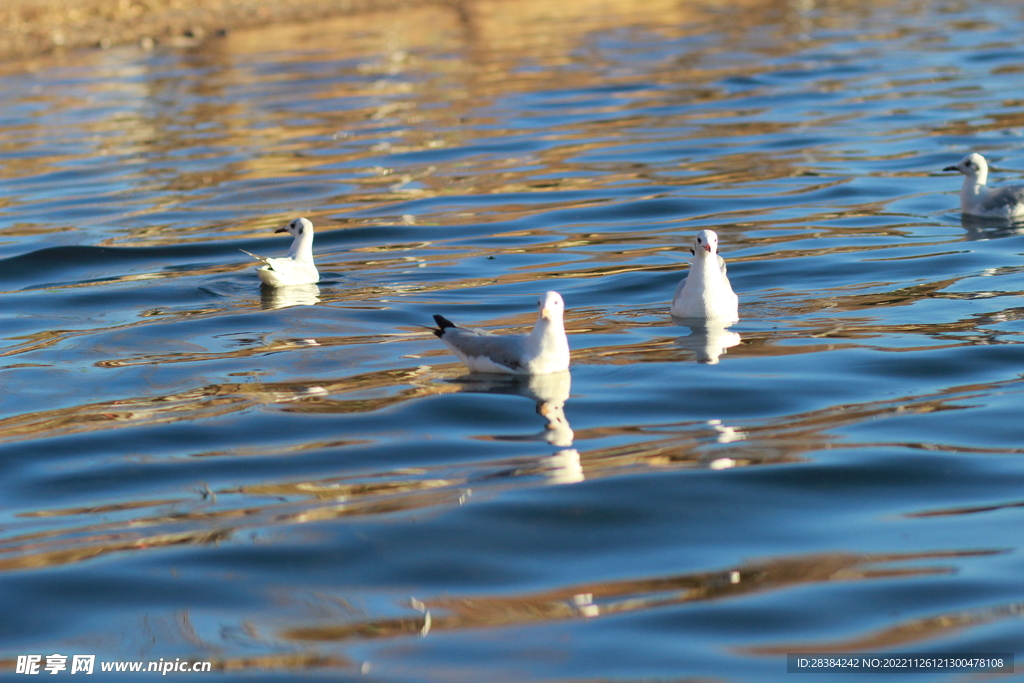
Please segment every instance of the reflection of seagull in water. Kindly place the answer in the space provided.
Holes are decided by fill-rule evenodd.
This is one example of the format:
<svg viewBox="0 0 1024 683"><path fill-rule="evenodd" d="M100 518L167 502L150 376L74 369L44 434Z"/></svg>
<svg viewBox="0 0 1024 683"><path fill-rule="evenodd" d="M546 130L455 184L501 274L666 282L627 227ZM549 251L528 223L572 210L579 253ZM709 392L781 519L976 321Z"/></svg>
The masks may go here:
<svg viewBox="0 0 1024 683"><path fill-rule="evenodd" d="M679 337L674 341L677 345L695 352L699 363L717 364L721 355L725 353L727 349L737 345L741 342L741 337L738 333L728 330L724 324L709 321L704 325L693 323L687 326L692 330L689 335Z"/></svg>
<svg viewBox="0 0 1024 683"><path fill-rule="evenodd" d="M713 419L706 422L717 432L716 441L721 444L734 443L732 442L742 441L747 439L747 433L737 428L726 425L719 419Z"/></svg>
<svg viewBox="0 0 1024 683"><path fill-rule="evenodd" d="M987 218L961 213L961 224L966 232L966 239L970 241L994 239L1009 237L1017 235L1024 234L1024 224L1014 220Z"/></svg>
<svg viewBox="0 0 1024 683"><path fill-rule="evenodd" d="M945 167L943 171L958 171L965 176L960 192L961 213L981 217L1004 219L1013 219L1024 218L1024 185L1006 186L995 188L987 188L988 164L982 154L972 153L964 157L956 165Z"/></svg>
<svg viewBox="0 0 1024 683"><path fill-rule="evenodd" d="M466 391L502 394L518 394L536 401L536 412L547 420L545 428L540 434L527 437L502 437L503 440L535 440L538 436L554 446L565 447L572 445L574 434L564 414L564 405L569 397L571 386L571 376L568 370L558 372L510 378L473 376L461 378L456 381L464 386Z"/></svg>
<svg viewBox="0 0 1024 683"><path fill-rule="evenodd" d="M261 306L263 310L270 310L299 305L314 305L319 302L320 288L315 284L308 284L304 285L296 285L285 287L261 287Z"/></svg>
<svg viewBox="0 0 1024 683"><path fill-rule="evenodd" d="M554 485L576 483L585 481L585 475L581 464L579 452L575 449L567 448L541 459L540 464L543 468L543 472L547 483Z"/></svg>
<svg viewBox="0 0 1024 683"><path fill-rule="evenodd" d="M536 411L547 420L544 437L547 442L557 447L567 447L572 445L574 434L564 413L564 405L569 396L571 385L571 375L567 369L556 373L530 376L524 395L531 395L537 403Z"/></svg>
<svg viewBox="0 0 1024 683"><path fill-rule="evenodd" d="M275 233L288 232L294 236L293 242L287 256L279 258L267 258L259 256L245 250L240 250L265 264L256 271L262 283L271 286L283 286L313 284L319 281L319 274L314 264L312 250L314 233L313 224L305 218L300 217L290 222L288 226L278 229Z"/></svg>
<svg viewBox="0 0 1024 683"><path fill-rule="evenodd" d="M727 275L727 268L724 260L718 253L718 236L713 230L702 230L696 236L691 251L694 255L687 277L679 283L673 297L670 314L675 317L690 319L717 320L728 324L738 320L738 299L732 288Z"/></svg>
<svg viewBox="0 0 1024 683"><path fill-rule="evenodd" d="M564 406L569 397L571 386L571 376L568 370L558 372L520 377L471 376L454 380L465 386L465 390L489 393L518 394L536 401L536 411L547 420L546 428L538 434L527 436L503 436L495 438L504 441L532 441L540 438L561 449L552 455L539 457L528 471L541 473L549 484L564 484L580 482L585 480L579 452L571 447L574 438L574 434L564 414Z"/></svg>
<svg viewBox="0 0 1024 683"><path fill-rule="evenodd" d="M538 319L531 333L527 335L494 335L485 331L460 327L439 315L433 315L439 327L431 329L467 366L471 372L490 373L536 374L563 371L569 367L570 353L563 323L564 302L557 292L549 291L540 298Z"/></svg>

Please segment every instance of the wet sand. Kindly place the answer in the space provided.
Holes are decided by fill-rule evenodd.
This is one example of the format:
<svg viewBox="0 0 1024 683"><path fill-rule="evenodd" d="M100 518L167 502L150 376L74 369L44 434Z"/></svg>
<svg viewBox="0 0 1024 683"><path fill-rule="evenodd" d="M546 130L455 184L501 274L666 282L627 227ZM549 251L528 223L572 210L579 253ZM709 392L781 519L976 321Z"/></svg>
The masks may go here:
<svg viewBox="0 0 1024 683"><path fill-rule="evenodd" d="M279 23L305 22L342 15L414 5L441 4L458 4L457 0L38 0L4 0L0 5L0 61L80 48L103 48L129 44L151 46L164 42L192 42L224 34L233 30Z"/></svg>

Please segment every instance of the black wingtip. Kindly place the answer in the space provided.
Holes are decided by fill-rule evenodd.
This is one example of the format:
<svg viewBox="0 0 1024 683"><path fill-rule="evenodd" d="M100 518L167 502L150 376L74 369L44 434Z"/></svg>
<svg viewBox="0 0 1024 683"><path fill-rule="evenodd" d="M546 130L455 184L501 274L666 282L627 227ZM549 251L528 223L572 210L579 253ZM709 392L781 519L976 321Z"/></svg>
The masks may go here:
<svg viewBox="0 0 1024 683"><path fill-rule="evenodd" d="M456 325L442 316L436 314L432 316L439 327L439 329L432 329L433 333L438 337L442 337L445 331L450 328L457 327Z"/></svg>

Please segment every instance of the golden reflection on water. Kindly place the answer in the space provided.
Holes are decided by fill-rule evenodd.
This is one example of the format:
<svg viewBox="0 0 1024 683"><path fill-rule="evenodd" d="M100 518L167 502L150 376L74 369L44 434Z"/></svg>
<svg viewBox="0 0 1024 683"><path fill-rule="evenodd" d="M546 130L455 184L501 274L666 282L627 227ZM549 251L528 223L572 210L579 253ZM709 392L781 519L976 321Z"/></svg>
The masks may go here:
<svg viewBox="0 0 1024 683"><path fill-rule="evenodd" d="M518 626L531 623L594 618L654 610L689 603L730 599L745 595L786 590L826 582L857 582L955 573L955 565L892 567L896 563L991 555L1000 552L995 550L901 554L853 555L840 553L776 558L717 571L643 579L570 585L554 590L512 597L479 595L463 598L452 596L413 599L413 605L422 616L288 628L278 634L281 639L302 641L341 641L372 638L383 638L469 629ZM928 620L934 631L977 623L977 614L965 612ZM889 644L900 644L897 635L886 632L864 639L859 648L880 647L890 638ZM816 650L793 645L787 650L744 648L744 653L755 654ZM1004 617L1009 616L1008 609L994 611Z"/></svg>
<svg viewBox="0 0 1024 683"><path fill-rule="evenodd" d="M240 530L352 517L370 517L430 508L462 505L470 495L492 496L508 489L545 483L555 485L658 469L694 468L723 469L802 460L806 453L828 448L865 446L858 443L837 444L830 432L842 426L892 416L958 409L958 402L1017 384L1013 382L966 386L957 393L946 391L930 396L843 406L793 415L761 425L747 425L740 431L714 419L699 430L683 424L684 433L611 448L586 450L564 448L549 455L476 462L469 466L425 467L364 475L299 481L270 482L212 491L204 489L196 499L135 500L98 506L18 513L18 518L37 525L48 519L50 528L29 532L11 524L0 538L0 570L73 563L113 552L137 551L170 545L215 543L235 537ZM4 438L27 438L43 429L55 434L89 431L132 422L153 424L211 414L228 414L262 401L278 403L286 392L282 386L238 385L210 387L200 408L186 395L169 396L125 406L123 401L93 406L87 416L64 411L15 426L10 418L0 425ZM281 409L320 412L375 411L385 404L434 393L457 391L460 384L439 382L433 374L387 372L323 383L327 395L391 385L397 380L416 381L409 389L384 398L347 400L297 394ZM537 400L539 412L549 425L543 437L556 446L563 445L566 433L550 426L552 420L564 419L563 407L569 390L567 378L548 387L468 384L462 390L514 392ZM359 443L345 439L266 449L265 455ZM260 455L257 448L199 454L195 457L235 457ZM575 436L587 440L613 435L616 430L585 429ZM95 523L95 514L126 514L122 521ZM917 447L957 452L957 445L919 443ZM662 433L671 427L660 424L655 428L631 427L630 432ZM919 514L974 514L978 510L965 508ZM1022 449L968 449L972 452L1017 453ZM476 479L478 472L503 473L483 480ZM153 514L133 515L139 509L154 509Z"/></svg>
<svg viewBox="0 0 1024 683"><path fill-rule="evenodd" d="M97 79L89 96L116 92L132 103L115 119L100 119L91 125L106 154L150 154L160 163L181 149L250 150L245 157L191 171L185 163L170 178L153 180L153 206L139 205L126 211L137 219L199 200L208 200L244 181L271 178L281 182L323 182L326 194L308 216L325 230L381 223L389 205L415 197L549 193L549 208L583 207L612 199L561 199L557 193L641 182L661 184L716 183L721 185L795 177L804 171L790 158L751 150L690 163L691 177L663 177L629 160L605 164L600 175L579 172L574 159L625 128L637 135L635 117L628 111L558 131L562 144L519 155L479 155L397 169L379 166L380 153L418 152L457 147L513 132L488 126L487 109L514 94L565 89L568 77L577 90L606 87L619 79L602 68L563 70L595 32L614 30L624 25L641 26L656 35L699 36L710 26L736 35L724 40L740 42L751 27L773 25L796 31L809 20L807 12L791 3L738 0L707 5L661 0L653 2L567 2L555 7L543 0L516 2L479 1L357 16L306 26L276 26L257 31L238 31L180 54L185 65L211 74L203 79L180 74L146 79L146 67L126 63L117 52L90 56L119 78ZM238 94L294 76L260 70L276 46L299 49L274 56L280 64L313 65L338 59L358 77L325 80L314 102L346 104L300 115L281 111L282 120ZM725 75L756 74L763 68L754 61L720 71L702 57L715 54L719 47L694 45L687 58L667 59L649 75L647 89L631 94L640 102L682 97L697 104L729 98L716 83ZM288 216L276 209L242 223L230 222L136 226L102 244L174 245L201 233L203 240L250 238ZM728 123L717 122L726 112L697 110L652 121L651 141L690 126L696 139L767 135L802 126L807 122L769 122L749 117ZM534 213L535 206L509 204L497 212L466 209L443 218L448 225L489 219L496 214L510 221ZM50 170L53 159L14 154L9 167L16 175L31 176ZM393 132L370 148L340 144L356 131L372 133L384 123ZM357 166L342 182L322 169L327 164ZM769 53L786 52L787 40L771 41L750 48ZM71 96L53 105L73 110L84 103ZM535 60L548 68L522 69L524 59ZM184 103L175 108L152 106L167 101ZM823 187L848 180L825 180Z"/></svg>
<svg viewBox="0 0 1024 683"><path fill-rule="evenodd" d="M815 641L758 647L736 648L739 653L769 656L795 652L872 652L930 640L937 640L949 637L963 630L1007 619L1020 619L1024 612L1024 603L1016 602L983 608L959 610L926 617L901 620L894 625L877 629L865 635L844 640L828 642Z"/></svg>
<svg viewBox="0 0 1024 683"><path fill-rule="evenodd" d="M209 385L178 393L147 397L129 398L24 414L0 419L0 441L13 441L32 438L42 438L130 426L153 425L223 416L261 405L285 403L284 410L296 412L369 412L410 398L451 391L429 380L421 369L381 371L332 380L324 379L309 384L289 383L226 383ZM339 400L328 397L353 392L364 392L377 389L386 390L382 397ZM271 350L307 346L305 341L283 343L282 347L272 346ZM407 383L410 387L395 392L386 391Z"/></svg>
<svg viewBox="0 0 1024 683"><path fill-rule="evenodd" d="M95 507L53 511L45 515L32 512L16 515L34 525L42 518L55 521L65 516L71 524L58 528L19 532L0 537L0 571L76 563L111 553L138 551L174 545L203 545L219 543L235 538L240 531L339 519L381 516L438 507L459 506L470 495L458 480L425 479L405 473L401 481L341 483L336 481L285 483L228 489L191 500L135 501L128 506L110 505L103 507L102 514L110 516L142 507L159 508L153 514L109 522L95 522ZM7 529L19 530L24 524L8 524ZM73 523L80 516L89 521L84 524Z"/></svg>
<svg viewBox="0 0 1024 683"><path fill-rule="evenodd" d="M622 157L589 174L575 161L626 130L637 140L636 115L610 107L608 118L551 132L561 143L535 152L455 155L388 169L377 162L387 154L449 150L518 132L494 127L487 110L517 93L607 87L616 77L598 70L522 69L525 57L547 66L567 65L591 32L618 29L624 13L676 36L727 23L732 41L747 40L746 29L779 12L795 31L809 19L792 3L568 2L477 2L354 18L316 27L275 27L259 32L239 32L182 55L183 64L207 77L107 78L92 88L120 90L138 106L90 128L104 154L146 154L159 163L198 145L193 133L202 123L209 156L243 148L246 156L221 165L188 165L150 181L155 200L124 207L134 226L101 244L146 246L256 238L292 215L275 203L255 218L156 219L155 226L141 220L235 193L235 204L260 198L245 182L272 179L287 196L289 184L321 186L315 210L306 212L325 232L387 224L424 227L521 220L544 210L592 209L625 200L585 195L596 189L644 184L725 189L798 177L806 170L799 156L750 151L723 154L660 173ZM541 432L524 436L477 436L477 440L527 441L529 454L448 465L305 478L291 477L194 491L195 496L144 498L72 507L24 510L0 531L0 571L68 565L115 553L236 542L244 533L332 520L368 521L454 508L468 501L522 488L677 469L723 470L801 462L819 450L887 446L954 453L1020 454L1021 448L973 448L938 442L860 443L835 439L842 427L893 417L963 409L971 400L1002 391L1019 391L1019 380L957 386L934 393L841 405L740 424L722 420L572 429L569 373L548 385L465 378L443 348L418 352L430 334L408 330L395 333L266 340L226 351L104 348L94 366L99 372L150 365L194 364L197 376L214 363L321 347L387 344L440 364L286 382L196 380L190 389L154 396L132 396L16 415L0 420L0 442L14 442L180 422L197 424L254 410L317 414L369 413L455 391L514 393L534 403ZM565 278L594 279L617 275L683 273L683 264L665 265L654 258L679 251L678 222L668 217L646 230L574 232L519 227L491 236L513 245L485 248L435 237L347 249L318 247L320 265L376 282L272 291L253 289L244 296L183 310L149 308L129 323L86 329L52 329L13 338L0 357L37 352L88 335L241 312L316 305L380 307L394 294L437 292ZM626 614L829 582L856 582L953 573L956 558L1002 551L861 555L842 553L773 558L716 571L568 585L533 593L412 598L409 617L353 619L280 628L276 637L300 643L406 636ZM574 365L621 365L816 353L895 335L920 335L928 349L1003 342L989 315L936 323L891 323L875 313L929 299L977 297L952 291L964 277L948 277L896 287L880 281L830 289L795 302L787 291L777 295L789 329L739 332L723 329L669 329L667 302L617 313L581 307L567 311L567 327L575 335L667 330L653 338L574 350ZM862 228L831 225L829 220L883 214L885 203L867 202L842 208L812 208L796 219L774 215L776 207L720 213L735 234L729 248L753 251L735 263L873 253L878 263L922 257L886 254L902 244L851 244ZM907 619L840 642L747 648L746 654L853 650L915 642L1019 614L1014 604ZM355 78L328 82L317 96L327 104L312 111L256 106L243 95L302 75L283 70L274 77L268 46L302 46L289 60L304 63L356 60ZM654 68L647 89L631 91L637 107L672 101L721 102L714 119L751 114L726 105L727 94L712 83L727 73L697 66L702 52ZM803 123L711 120L706 112L649 118L648 143L687 127L699 139L789 134ZM479 275L395 285L383 283L388 274L414 268L440 270L470 258L547 255L548 261ZM187 453L190 459L277 457L370 443L372 438L339 436L275 445L248 445ZM56 292L157 279L235 277L250 264L230 262L47 286ZM222 669L351 666L344 658L307 655L218 659ZM504 194L520 197L417 216L403 213L402 203L418 199ZM66 158L12 154L3 174L43 175ZM1023 505L1013 500L1002 505L947 507L907 513L911 517L969 515ZM799 205L798 193L831 191L852 181L844 176L777 192ZM533 325L529 313L489 320L496 331L520 331ZM64 230L48 225L19 224L4 233L17 238ZM914 242L928 256L960 253L944 241ZM625 435L631 444L586 448L586 442ZM907 236L912 225L872 228L874 235ZM70 112L87 103L71 96L48 104ZM727 74L755 76L765 68L753 60ZM992 237L988 227L963 224L970 237ZM118 56L93 56L118 74ZM175 113L152 105L174 100L186 103ZM364 147L345 144L356 131L369 140ZM770 49L783 53L793 49L781 41Z"/></svg>
<svg viewBox="0 0 1024 683"><path fill-rule="evenodd" d="M308 383L218 383L173 394L133 398L21 414L0 420L0 441L41 438L113 428L205 419L242 411L258 405L292 402L288 410L306 412L367 412L423 396L455 390L433 381L435 376L421 368L382 371L332 379L324 378ZM96 366L113 368L156 363L193 363L207 360L259 356L274 352L306 349L311 345L324 346L392 342L426 337L426 333L403 334L368 337L279 340L218 352L185 352L158 354L98 361ZM807 324L804 336L850 340L900 333L925 333L939 340L949 335L949 346L992 342L996 333L961 336L964 331L975 331L978 318L955 323L898 325L858 325L850 329L831 322L817 331ZM692 349L693 334L681 338L587 349L574 353L574 362L590 364L678 361L678 346ZM763 355L807 353L828 348L816 345L770 346L771 336L753 335L731 351L743 355ZM870 411L889 412L891 402L830 408L823 412L840 416L843 424L867 418ZM909 397L898 402L902 410L948 409L951 396L967 389L953 389L938 397ZM6 355L48 346L71 335L87 333L56 330L32 335L33 343L2 352ZM712 357L717 351L732 348L739 336L710 340L697 357ZM376 398L340 399L334 396L376 390L384 393ZM517 331L533 323L525 314L511 317L511 330ZM872 296L849 307L854 311L871 305L879 298ZM448 357L439 348L420 355L427 357ZM944 288L945 284L921 286L926 294ZM561 411L565 398L557 398L548 409ZM887 305L904 300L887 295L881 298ZM535 392L531 397L538 402L538 413L544 398ZM978 385L977 391L992 390L995 385ZM600 331L601 326L587 323L587 329ZM548 426L557 426L558 419L551 419ZM791 417L793 425L803 420ZM812 441L821 446L821 438Z"/></svg>

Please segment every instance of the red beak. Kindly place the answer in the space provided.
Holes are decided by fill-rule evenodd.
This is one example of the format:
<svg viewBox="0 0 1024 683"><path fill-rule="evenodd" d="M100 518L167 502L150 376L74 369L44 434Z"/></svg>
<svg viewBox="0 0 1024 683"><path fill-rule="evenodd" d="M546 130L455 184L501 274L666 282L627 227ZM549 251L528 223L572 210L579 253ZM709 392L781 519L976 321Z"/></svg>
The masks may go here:
<svg viewBox="0 0 1024 683"><path fill-rule="evenodd" d="M711 251L711 245L709 244L705 244L703 247L704 250L710 253Z"/></svg>

